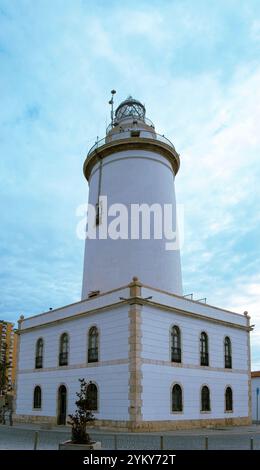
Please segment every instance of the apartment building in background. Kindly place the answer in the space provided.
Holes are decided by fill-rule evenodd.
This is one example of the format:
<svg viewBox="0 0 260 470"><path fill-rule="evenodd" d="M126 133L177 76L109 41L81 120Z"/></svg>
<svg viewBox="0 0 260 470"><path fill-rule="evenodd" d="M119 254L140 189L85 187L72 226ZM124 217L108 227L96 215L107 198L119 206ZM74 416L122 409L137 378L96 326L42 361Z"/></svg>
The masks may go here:
<svg viewBox="0 0 260 470"><path fill-rule="evenodd" d="M2 320L0 320L0 356L1 374L5 373L6 380L4 382L1 376L1 388L0 393L4 393L4 391L13 391L15 387L16 373L16 360L17 340L17 336L15 328L13 323ZM6 367L3 366L6 364ZM5 370L5 372L2 371ZM5 384L2 383L5 382Z"/></svg>

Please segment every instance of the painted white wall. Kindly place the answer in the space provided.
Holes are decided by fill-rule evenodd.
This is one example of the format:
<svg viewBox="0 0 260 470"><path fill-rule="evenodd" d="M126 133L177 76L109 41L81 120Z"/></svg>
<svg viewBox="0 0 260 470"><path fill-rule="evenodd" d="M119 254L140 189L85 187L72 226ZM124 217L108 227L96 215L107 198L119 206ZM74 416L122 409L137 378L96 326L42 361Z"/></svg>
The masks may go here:
<svg viewBox="0 0 260 470"><path fill-rule="evenodd" d="M230 326L215 324L210 321L198 319L148 306L143 306L141 314L142 346L141 356L145 362L142 367L143 377L143 390L142 395L144 420L193 419L248 416L247 332ZM78 389L78 378L85 378L96 383L99 388L99 411L97 417L101 419L128 420L129 366L127 362L129 350L128 341L129 330L128 305L121 305L101 313L92 313L88 315L52 324L46 324L21 333L18 381L17 414L56 416L57 392L59 385L63 383L68 387L68 414L74 410L75 394ZM100 333L100 365L87 365L87 331L93 324L98 326ZM182 365L173 365L170 361L170 329L173 324L179 325L182 335ZM70 335L69 367L59 368L58 363L59 336L66 330ZM182 384L184 397L184 410L182 414L171 414L171 387L176 382ZM213 370L199 365L200 331L207 331L209 340L210 366L221 370ZM204 383L210 387L212 408L210 413L200 413L200 389ZM40 337L44 338L44 367L49 370L34 370L36 340ZM224 338L227 334L231 338L233 366L232 371L224 369ZM224 394L226 386L231 386L233 391L234 413L224 413ZM36 385L42 385L43 401L42 410L33 410L33 390ZM119 359L126 360L125 364L102 365L102 361L110 361ZM151 360L162 362L150 363ZM225 312L221 318L225 320ZM214 315L214 308L210 314Z"/></svg>
<svg viewBox="0 0 260 470"><path fill-rule="evenodd" d="M69 321L58 324L43 326L21 334L20 341L19 368L17 383L17 414L22 414L52 416L56 416L57 392L60 384L66 384L68 391L68 414L74 410L75 394L79 387L78 379L83 377L98 384L100 408L97 417L101 419L127 419L128 413L128 364L117 364L101 366L103 361L128 360L128 306L122 306L110 312L108 311ZM98 326L100 345L100 364L87 364L87 352L88 344L87 337L88 329L94 325ZM69 333L69 366L58 368L59 340L60 336L64 331ZM43 370L35 370L35 350L36 340L41 337L44 341L44 351ZM33 390L36 385L40 385L42 389L42 396L43 404L41 410L33 410ZM50 369L44 372L45 367Z"/></svg>
<svg viewBox="0 0 260 470"><path fill-rule="evenodd" d="M202 369L189 369L174 367L145 364L142 366L143 378L143 391L142 395L143 405L143 420L174 420L197 419L212 419L238 417L244 417L248 416L248 376L245 374L241 374L213 371ZM171 413L171 388L174 383L181 384L183 391L183 413ZM200 390L202 385L206 385L210 388L211 400L211 412L207 413L201 413ZM225 413L225 404L224 399L225 389L227 385L231 386L233 391L233 413Z"/></svg>
<svg viewBox="0 0 260 470"><path fill-rule="evenodd" d="M259 394L260 392L260 377L252 377L252 418L255 422L258 419L259 422L260 420L260 393L258 396L258 401L257 398L257 388L259 388ZM258 418L257 416L257 406L258 408Z"/></svg>
<svg viewBox="0 0 260 470"><path fill-rule="evenodd" d="M61 384L65 385L67 389L68 404L67 405L67 414L74 412L75 408L76 392L79 391L79 378L84 378L88 381L94 382L98 388L98 399L99 407L98 412L94 413L97 419L101 419L124 420L128 419L128 364L118 365L71 369L41 372L20 373L18 379L18 390L16 414L20 414L42 416L57 416L58 389ZM40 385L42 389L42 406L41 410L33 410L33 393L35 385Z"/></svg>
<svg viewBox="0 0 260 470"><path fill-rule="evenodd" d="M87 337L88 331L91 326L95 325L99 328L100 342L100 361L105 361L119 359L128 359L128 307L122 306L110 312L104 312L73 320L47 326L43 326L21 334L20 339L19 370L34 369L35 361L35 348L37 339L41 337L44 341L44 367L57 367L58 363L59 345L59 339L62 333L67 332L69 335L69 365L85 364L87 360L87 350L88 346Z"/></svg>
<svg viewBox="0 0 260 470"><path fill-rule="evenodd" d="M82 298L86 298L91 290L105 291L129 283L133 276L137 276L144 283L182 295L182 286L180 256L179 250L166 252L165 245L166 240L164 235L162 239L134 240L116 239L98 240L86 239ZM173 223L176 223L174 175L168 160L155 152L139 150L126 150L107 157L103 160L101 195L108 197L108 206L117 203L123 204L129 209L131 203L138 204L145 203L150 206L155 203L162 205L171 203L173 207ZM97 202L98 192L99 172L96 165L92 171L89 184L89 203L95 205ZM128 225L130 228L130 209L128 211ZM110 221L116 217L110 217Z"/></svg>
<svg viewBox="0 0 260 470"><path fill-rule="evenodd" d="M144 360L165 361L165 363L158 364L144 363L142 367L143 377L143 390L142 395L144 420L172 420L222 418L244 416L248 416L248 393L247 332L235 328L224 326L207 321L188 317L146 306L142 310L142 350L141 355ZM182 355L182 364L170 364L170 329L175 324L181 329ZM184 407L183 413L171 413L171 388L174 383L178 383L182 386ZM200 367L200 331L207 331L209 343L209 365L213 368L221 368L224 370L211 370L207 367ZM211 413L200 413L200 389L204 384L209 386L211 393ZM232 343L232 371L224 368L224 336L229 336ZM226 386L231 386L233 393L233 413L225 413L224 395Z"/></svg>
<svg viewBox="0 0 260 470"><path fill-rule="evenodd" d="M208 335L209 357L209 365L212 367L224 368L224 340L225 336L229 336L232 344L232 368L243 370L248 374L247 355L247 332L239 329L212 323L208 321L181 315L181 314L164 311L149 306L145 306L142 311L142 357L157 360L170 361L170 331L172 326L176 325L180 328L182 341L182 360L183 364L200 365L200 332L205 331Z"/></svg>

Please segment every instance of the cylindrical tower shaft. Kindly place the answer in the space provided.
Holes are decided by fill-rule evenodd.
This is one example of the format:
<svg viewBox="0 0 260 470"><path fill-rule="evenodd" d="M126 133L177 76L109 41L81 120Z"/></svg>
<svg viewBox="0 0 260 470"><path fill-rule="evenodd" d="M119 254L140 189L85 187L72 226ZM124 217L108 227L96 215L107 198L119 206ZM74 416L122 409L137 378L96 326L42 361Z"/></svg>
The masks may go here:
<svg viewBox="0 0 260 470"><path fill-rule="evenodd" d="M90 150L84 165L84 173L89 183L89 204L96 207L96 217L94 222L97 239L86 239L82 293L82 299L86 298L94 291L104 292L128 284L133 276L137 276L142 283L177 294L182 295L182 280L179 248L167 251L166 245L169 241L164 225L172 222L171 230L176 230L176 209L174 180L179 167L179 157L172 143L156 133L153 124L145 118L145 109L143 105L130 97L116 109L114 124L108 131L107 136ZM167 218L170 210L171 216Z"/></svg>

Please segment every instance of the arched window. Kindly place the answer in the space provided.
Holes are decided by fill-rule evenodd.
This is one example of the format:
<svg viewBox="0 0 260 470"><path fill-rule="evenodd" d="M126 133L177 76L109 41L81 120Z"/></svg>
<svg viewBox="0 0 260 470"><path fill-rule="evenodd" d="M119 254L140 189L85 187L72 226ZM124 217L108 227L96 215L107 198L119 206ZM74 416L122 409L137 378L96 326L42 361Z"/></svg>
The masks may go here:
<svg viewBox="0 0 260 470"><path fill-rule="evenodd" d="M201 392L201 411L210 411L210 391L208 387L207 386L203 386Z"/></svg>
<svg viewBox="0 0 260 470"><path fill-rule="evenodd" d="M98 407L98 393L97 386L94 384L90 382L87 387L88 409L93 411L97 411Z"/></svg>
<svg viewBox="0 0 260 470"><path fill-rule="evenodd" d="M68 365L68 356L69 342L69 338L67 333L63 333L60 338L59 360L59 365L62 366Z"/></svg>
<svg viewBox="0 0 260 470"><path fill-rule="evenodd" d="M227 336L226 336L224 341L225 357L225 368L232 368L232 356L231 341L229 337Z"/></svg>
<svg viewBox="0 0 260 470"><path fill-rule="evenodd" d="M35 368L42 368L43 366L43 344L44 346L43 339L41 338L39 338L36 343L36 347L35 362Z"/></svg>
<svg viewBox="0 0 260 470"><path fill-rule="evenodd" d="M94 326L89 329L88 338L88 361L89 363L94 362L98 362L98 330L96 326Z"/></svg>
<svg viewBox="0 0 260 470"><path fill-rule="evenodd" d="M225 411L233 411L233 393L231 387L227 387L225 393Z"/></svg>
<svg viewBox="0 0 260 470"><path fill-rule="evenodd" d="M174 325L172 328L171 335L171 361L173 362L180 363L181 361L181 334L180 330L178 326Z"/></svg>
<svg viewBox="0 0 260 470"><path fill-rule="evenodd" d="M175 412L182 412L183 408L182 395L182 389L180 385L176 384L175 384L172 389L172 411Z"/></svg>
<svg viewBox="0 0 260 470"><path fill-rule="evenodd" d="M40 386L36 386L34 389L34 393L33 404L34 409L40 409L41 407L42 396L41 392L41 388Z"/></svg>
<svg viewBox="0 0 260 470"><path fill-rule="evenodd" d="M206 333L204 332L202 332L200 338L200 365L203 366L208 366L209 364L208 344L208 337Z"/></svg>
<svg viewBox="0 0 260 470"><path fill-rule="evenodd" d="M58 409L57 424L60 425L65 425L66 423L67 409L67 390L66 386L62 384L62 385L59 386L58 393L58 398L57 411Z"/></svg>

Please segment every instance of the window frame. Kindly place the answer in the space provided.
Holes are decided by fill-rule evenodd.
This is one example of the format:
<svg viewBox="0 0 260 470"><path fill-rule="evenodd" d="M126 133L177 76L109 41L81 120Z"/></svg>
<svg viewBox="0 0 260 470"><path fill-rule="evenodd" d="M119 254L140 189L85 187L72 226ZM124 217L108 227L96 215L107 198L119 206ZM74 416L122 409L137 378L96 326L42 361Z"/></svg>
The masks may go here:
<svg viewBox="0 0 260 470"><path fill-rule="evenodd" d="M69 365L69 361L70 343L70 336L68 332L66 331L64 331L64 332L60 334L59 339L58 359L58 366L61 367L65 367ZM66 352L64 353L61 348L62 344L62 339L66 334L67 340L67 345ZM67 354L66 364L61 364L61 355L63 354Z"/></svg>
<svg viewBox="0 0 260 470"><path fill-rule="evenodd" d="M209 349L209 337L208 333L204 330L203 329L200 333L199 340L199 365L202 367L210 367L210 363L209 356L210 358ZM203 354L202 347L202 335L205 335L206 340L205 345L206 343L206 350ZM207 363L205 364L203 364L203 359L202 361L203 356L205 358Z"/></svg>
<svg viewBox="0 0 260 470"><path fill-rule="evenodd" d="M35 386L34 384L33 393L33 410L41 410L42 408L42 389L41 385L37 384ZM40 406L35 406L36 398L36 392L37 388L40 392Z"/></svg>
<svg viewBox="0 0 260 470"><path fill-rule="evenodd" d="M184 412L184 394L183 387L180 383L176 382L174 382L171 387L171 394L170 398L171 408L171 414L183 414ZM181 392L181 410L173 410L173 391L176 386L180 388Z"/></svg>
<svg viewBox="0 0 260 470"><path fill-rule="evenodd" d="M200 412L203 413L211 413L211 393L210 388L208 384L203 384L200 389ZM203 395L202 395L204 387L205 388L207 388L208 392L209 407L208 408L210 409L203 409Z"/></svg>
<svg viewBox="0 0 260 470"><path fill-rule="evenodd" d="M224 368L227 369L232 369L233 367L232 346L232 342L230 336L226 335L225 334L224 341ZM229 346L228 348L229 350L229 354L226 354L226 340L230 341L229 342ZM229 360L230 360L230 365L227 365Z"/></svg>
<svg viewBox="0 0 260 470"><path fill-rule="evenodd" d="M94 364L99 362L100 360L100 332L98 327L95 323L94 325L92 325L88 328L87 337L87 364ZM97 346L94 348L90 348L90 331L94 329L95 329L97 333L97 338L96 342ZM95 360L89 360L89 353L90 349L96 349L97 351L97 356L96 354L97 359Z"/></svg>
<svg viewBox="0 0 260 470"><path fill-rule="evenodd" d="M35 346L35 350L34 367L36 369L41 369L43 368L44 350L44 341L42 337L39 337L36 342ZM39 348L39 344L40 340L42 343L41 349L42 351L42 355L40 355L38 354ZM41 358L41 365L39 366L37 366L37 359L38 359Z"/></svg>
<svg viewBox="0 0 260 470"><path fill-rule="evenodd" d="M234 411L234 398L233 390L230 384L225 387L224 398L224 409L225 413L233 413ZM231 393L231 409L227 409L227 390L230 389Z"/></svg>
<svg viewBox="0 0 260 470"><path fill-rule="evenodd" d="M182 362L182 334L180 326L176 324L172 324L170 328L170 362L173 364L181 364ZM176 348L174 346L174 337L173 330L176 329L178 330L178 342L179 346ZM173 360L173 349L178 349L177 354L179 354L179 360Z"/></svg>
<svg viewBox="0 0 260 470"><path fill-rule="evenodd" d="M94 386L96 387L96 394L97 392L96 400L96 404L97 408L94 410L95 409L90 409L90 411L91 411L95 414L99 412L99 388L97 383L93 381L90 380L87 384L87 389L88 391L88 387L93 385Z"/></svg>

